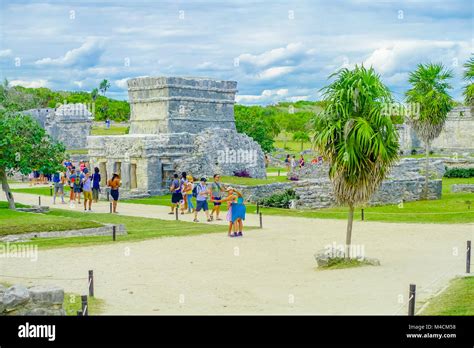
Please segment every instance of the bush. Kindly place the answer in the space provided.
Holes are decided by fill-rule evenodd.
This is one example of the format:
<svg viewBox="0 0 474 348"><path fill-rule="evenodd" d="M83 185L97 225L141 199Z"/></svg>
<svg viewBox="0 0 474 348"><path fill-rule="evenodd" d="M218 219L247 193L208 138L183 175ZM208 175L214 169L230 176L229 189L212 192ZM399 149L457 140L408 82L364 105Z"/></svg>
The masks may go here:
<svg viewBox="0 0 474 348"><path fill-rule="evenodd" d="M449 169L445 172L444 177L449 178L469 178L474 177L474 168L453 168Z"/></svg>
<svg viewBox="0 0 474 348"><path fill-rule="evenodd" d="M411 151L411 155L416 155L417 153L417 151L414 147Z"/></svg>
<svg viewBox="0 0 474 348"><path fill-rule="evenodd" d="M239 177L243 177L250 178L250 174L245 168L244 170L236 171L234 171L234 176Z"/></svg>
<svg viewBox="0 0 474 348"><path fill-rule="evenodd" d="M275 194L265 199L260 200L258 203L263 206L269 207L284 208L288 209L290 207L291 201L299 198L296 194L294 190L290 189L283 193L277 194Z"/></svg>

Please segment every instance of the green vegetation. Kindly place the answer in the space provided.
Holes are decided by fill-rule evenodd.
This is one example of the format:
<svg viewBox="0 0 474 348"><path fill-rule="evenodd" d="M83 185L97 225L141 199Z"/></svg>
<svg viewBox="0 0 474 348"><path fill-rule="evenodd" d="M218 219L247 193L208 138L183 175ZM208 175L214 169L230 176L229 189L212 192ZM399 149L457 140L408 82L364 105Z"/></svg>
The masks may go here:
<svg viewBox="0 0 474 348"><path fill-rule="evenodd" d="M465 100L466 105L470 105L473 106L474 104L474 55L471 55L470 59L463 65L465 69L463 76L464 79L467 83L465 87L464 88L463 93Z"/></svg>
<svg viewBox="0 0 474 348"><path fill-rule="evenodd" d="M116 242L113 242L111 236L74 237L66 238L37 238L29 242L24 242L27 244L34 244L41 248L48 248L111 243L137 241L162 237L196 235L208 233L224 233L227 227L222 225L200 224L189 222L136 217L103 213L87 213L63 210L59 209L52 209L48 214L40 214L13 212L14 213L35 215L33 219L22 217L30 230L37 231L42 227L44 222L46 226L50 226L45 222L50 221L50 224L58 224L53 227L64 225L66 229L75 228L89 224L124 224L128 234L123 236L118 236ZM0 221L9 235L11 232L11 220L9 214L7 219L3 219L0 215ZM6 211L13 213L4 207L0 211L2 214Z"/></svg>
<svg viewBox="0 0 474 348"><path fill-rule="evenodd" d="M287 182L286 173L282 172L280 176L269 176L265 179L240 177L232 176L221 176L221 182L228 184L241 185L245 185L252 186L261 185L279 182Z"/></svg>
<svg viewBox="0 0 474 348"><path fill-rule="evenodd" d="M456 184L465 184L474 183L474 180L470 178L443 178L443 183L442 198L439 200L429 200L410 202L406 202L401 205L369 206L364 208L365 216L366 221L396 222L405 223L470 223L474 222L474 209L469 209L469 204L465 202L473 201L471 193L451 193L451 185ZM265 215L274 215L324 219L347 219L347 207L342 206L333 208L306 210L264 207L260 207L261 212ZM155 196L146 198L127 200L121 200L122 203L127 203L169 206L171 201L171 195ZM31 193L49 195L49 187L33 187L35 188L14 189L15 192ZM247 213L256 213L256 204L247 204ZM354 213L354 220L361 220L361 211L359 206ZM227 210L224 204L220 209L223 211ZM240 179L249 179L247 178L237 178Z"/></svg>
<svg viewBox="0 0 474 348"><path fill-rule="evenodd" d="M317 267L317 270L329 270L338 269L351 268L365 266L371 266L372 264L366 260L361 260L350 258L352 259L347 259L340 257L342 258L333 258L329 259L328 264L325 266L321 266Z"/></svg>
<svg viewBox="0 0 474 348"><path fill-rule="evenodd" d="M425 182L423 190L424 197L427 198L428 193L429 171L429 163L430 147L433 140L438 137L442 130L446 121L448 113L454 105L453 98L449 95L447 91L452 88L448 81L453 77L452 71L446 69L443 64L419 64L416 70L410 73L409 80L411 87L406 93L406 101L411 104L419 106L419 112L408 115L407 121L414 129L418 137L422 140L425 145L425 154L426 158L425 165Z"/></svg>
<svg viewBox="0 0 474 348"><path fill-rule="evenodd" d="M65 311L67 316L77 316L78 311L82 310L81 295L76 294L72 293L65 293L63 307ZM94 297L88 297L88 309L89 315L98 315L102 313L105 305L105 301L101 299Z"/></svg>
<svg viewBox="0 0 474 348"><path fill-rule="evenodd" d="M102 225L94 221L82 220L71 217L59 217L49 213L41 214L37 213L21 212L9 209L7 209L7 202L0 202L0 235L19 234L33 232L62 231L66 230L99 227Z"/></svg>
<svg viewBox="0 0 474 348"><path fill-rule="evenodd" d="M378 188L393 164L397 161L399 144L397 138L397 132L390 118L382 115L383 106L391 103L393 99L389 90L381 81L379 76L372 68L368 69L357 66L353 70L342 69L329 77L335 77L335 81L323 89L326 106L323 113L315 119L315 134L314 143L315 147L329 163L329 177L333 183L334 191L337 202L346 204L349 209L346 237L346 248L345 257L349 260L353 220L355 206L365 204Z"/></svg>
<svg viewBox="0 0 474 348"><path fill-rule="evenodd" d="M297 199L297 196L294 190L290 189L282 193L275 194L267 198L263 199L259 201L259 204L265 207L288 208L290 208L291 201Z"/></svg>
<svg viewBox="0 0 474 348"><path fill-rule="evenodd" d="M110 125L112 126L108 129L104 127L93 127L91 131L91 135L98 135L102 136L107 135L122 135L127 134L128 126L114 125Z"/></svg>
<svg viewBox="0 0 474 348"><path fill-rule="evenodd" d="M474 277L464 277L462 278L457 278L451 281L447 289L438 296L431 299L428 305L421 313L421 315L428 315L449 316L453 315L464 316L474 316Z"/></svg>
<svg viewBox="0 0 474 348"><path fill-rule="evenodd" d="M32 194L44 196L51 196L51 190L50 186L32 186L34 187L25 188L21 188L11 189L11 192L15 192L22 193ZM65 187L64 185L65 196L69 195L70 187L66 185Z"/></svg>
<svg viewBox="0 0 474 348"><path fill-rule="evenodd" d="M13 111L21 111L36 108L42 108L49 107L54 108L66 103L83 103L89 106L96 120L105 120L108 116L111 120L120 121L129 120L130 108L127 101L116 100L108 98L103 95L98 95L97 91L90 93L82 91L78 92L60 91L53 91L47 88L27 88L20 86L10 87L6 79L0 86L0 104L6 108ZM101 91L105 94L106 89Z"/></svg>
<svg viewBox="0 0 474 348"><path fill-rule="evenodd" d="M474 177L474 168L451 168L445 172L444 177L449 178L470 178Z"/></svg>
<svg viewBox="0 0 474 348"><path fill-rule="evenodd" d="M18 114L9 110L0 110L0 180L2 184L2 188L8 200L10 209L15 209L15 204L14 199L11 193L7 178L7 173L15 171L25 175L37 170L43 173L53 173L61 168L61 163L65 156L65 147L60 143L53 140L39 124L38 122L31 117Z"/></svg>

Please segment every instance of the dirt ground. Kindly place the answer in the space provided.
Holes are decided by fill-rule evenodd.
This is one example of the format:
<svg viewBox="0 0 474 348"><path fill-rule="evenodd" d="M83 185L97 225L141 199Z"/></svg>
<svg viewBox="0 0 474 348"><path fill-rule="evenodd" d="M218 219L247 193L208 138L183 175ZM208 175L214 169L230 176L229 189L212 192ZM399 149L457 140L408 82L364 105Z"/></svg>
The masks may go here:
<svg viewBox="0 0 474 348"><path fill-rule="evenodd" d="M406 224L355 221L353 233L353 244L363 247L366 256L378 258L382 265L325 271L317 270L314 253L333 243L344 243L346 221L270 216L264 216L264 228L246 232L244 238L228 238L223 225L223 233L184 237L172 237L136 242L118 242L106 245L40 250L36 263L24 258L0 258L0 281L28 284L53 284L63 287L68 292L87 294L87 279L67 280L63 279L87 277L87 270L95 270L95 296L106 301L105 314L395 314L406 315L409 283L417 284L417 303L421 303L445 286L450 279L465 272L465 242L474 238L474 224ZM119 211L124 215L143 216L173 220L166 207L130 204L119 204ZM37 196L15 193L16 201L23 203L37 203ZM248 214L246 225L258 225L257 215ZM108 203L104 202L94 207L96 212L108 212ZM57 205L58 209L72 209L65 205ZM15 280L6 276L26 277ZM190 221L192 216L185 215L183 219ZM48 198L44 198L45 204L49 204Z"/></svg>

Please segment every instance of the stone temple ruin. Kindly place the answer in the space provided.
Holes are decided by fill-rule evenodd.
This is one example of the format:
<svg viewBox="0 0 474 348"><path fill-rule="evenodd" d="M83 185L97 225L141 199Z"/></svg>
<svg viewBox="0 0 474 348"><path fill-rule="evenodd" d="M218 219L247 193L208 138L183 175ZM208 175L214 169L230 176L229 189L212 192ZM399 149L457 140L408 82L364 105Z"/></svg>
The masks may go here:
<svg viewBox="0 0 474 348"><path fill-rule="evenodd" d="M129 134L112 136L88 136L89 159L92 167L98 166L102 174L103 184L114 173L118 173L122 180L122 188L131 196L167 193L171 176L176 172L186 171L196 177L205 176L209 177L216 173L223 175L232 175L237 171L247 170L252 177L261 178L266 176L263 152L258 143L249 137L236 131L234 115L234 106L237 83L233 81L224 81L200 78L160 77L142 77L128 80L128 91L131 110Z"/></svg>
<svg viewBox="0 0 474 348"><path fill-rule="evenodd" d="M53 139L61 142L65 145L66 149L83 149L86 147L87 139L91 131L93 117L92 113L88 110L86 105L78 103L76 104L64 104L56 108L43 108L26 110L22 112L31 116L36 119L39 123Z"/></svg>

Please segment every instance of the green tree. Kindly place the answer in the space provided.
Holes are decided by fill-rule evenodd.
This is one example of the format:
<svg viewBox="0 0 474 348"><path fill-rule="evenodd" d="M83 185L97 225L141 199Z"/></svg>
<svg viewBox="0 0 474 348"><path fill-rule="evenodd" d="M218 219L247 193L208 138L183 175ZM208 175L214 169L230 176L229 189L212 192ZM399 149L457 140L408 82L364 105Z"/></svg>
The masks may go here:
<svg viewBox="0 0 474 348"><path fill-rule="evenodd" d="M304 131L298 131L293 134L293 140L296 141L300 141L301 143L301 151L303 151L304 143L310 141L310 136L308 132Z"/></svg>
<svg viewBox="0 0 474 348"><path fill-rule="evenodd" d="M441 63L437 64L430 63L426 64L419 64L416 70L410 73L409 80L411 87L406 93L406 102L419 105L419 113L408 115L407 121L413 128L420 139L424 142L426 158L425 169L425 180L423 193L425 200L428 196L429 170L429 155L431 143L434 139L438 137L443 128L447 118L447 115L454 105L452 97L448 94L447 90L452 88L448 81L453 77L452 72L448 70Z"/></svg>
<svg viewBox="0 0 474 348"><path fill-rule="evenodd" d="M474 55L470 57L470 58L464 65L465 69L463 78L467 81L467 85L464 87L463 96L464 94L466 104L471 106L471 108L474 107Z"/></svg>
<svg viewBox="0 0 474 348"><path fill-rule="evenodd" d="M91 91L91 97L94 102L95 102L99 94L98 90L99 89L95 88Z"/></svg>
<svg viewBox="0 0 474 348"><path fill-rule="evenodd" d="M105 80L102 80L99 86L99 89L105 97L106 90L107 91L111 86L111 85L108 80L104 79Z"/></svg>
<svg viewBox="0 0 474 348"><path fill-rule="evenodd" d="M335 77L335 81L323 89L324 102L325 108L314 120L314 146L323 156L329 164L329 176L332 182L335 196L339 204L347 204L349 208L346 236L346 248L345 257L350 259L350 247L352 236L352 226L355 206L366 203L377 189L398 157L398 143L396 130L390 118L382 115L382 108L385 103L392 103L391 93L372 68L368 69L362 66L356 66L353 70L341 69L329 77Z"/></svg>
<svg viewBox="0 0 474 348"><path fill-rule="evenodd" d="M8 174L14 171L17 171L25 175L34 170L39 170L45 173L52 173L59 169L62 161L65 157L65 147L60 143L52 141L43 128L41 128L37 121L29 116L23 115L7 110L0 110L0 178L2 185L2 189L5 193L9 204L9 209L15 209L15 203L7 179Z"/></svg>
<svg viewBox="0 0 474 348"><path fill-rule="evenodd" d="M264 108L257 106L251 106L235 105L235 119L237 131L245 134L254 139L261 147L264 152L271 152L273 149L273 144L274 142L273 137L275 124L274 123L270 113L265 112Z"/></svg>

